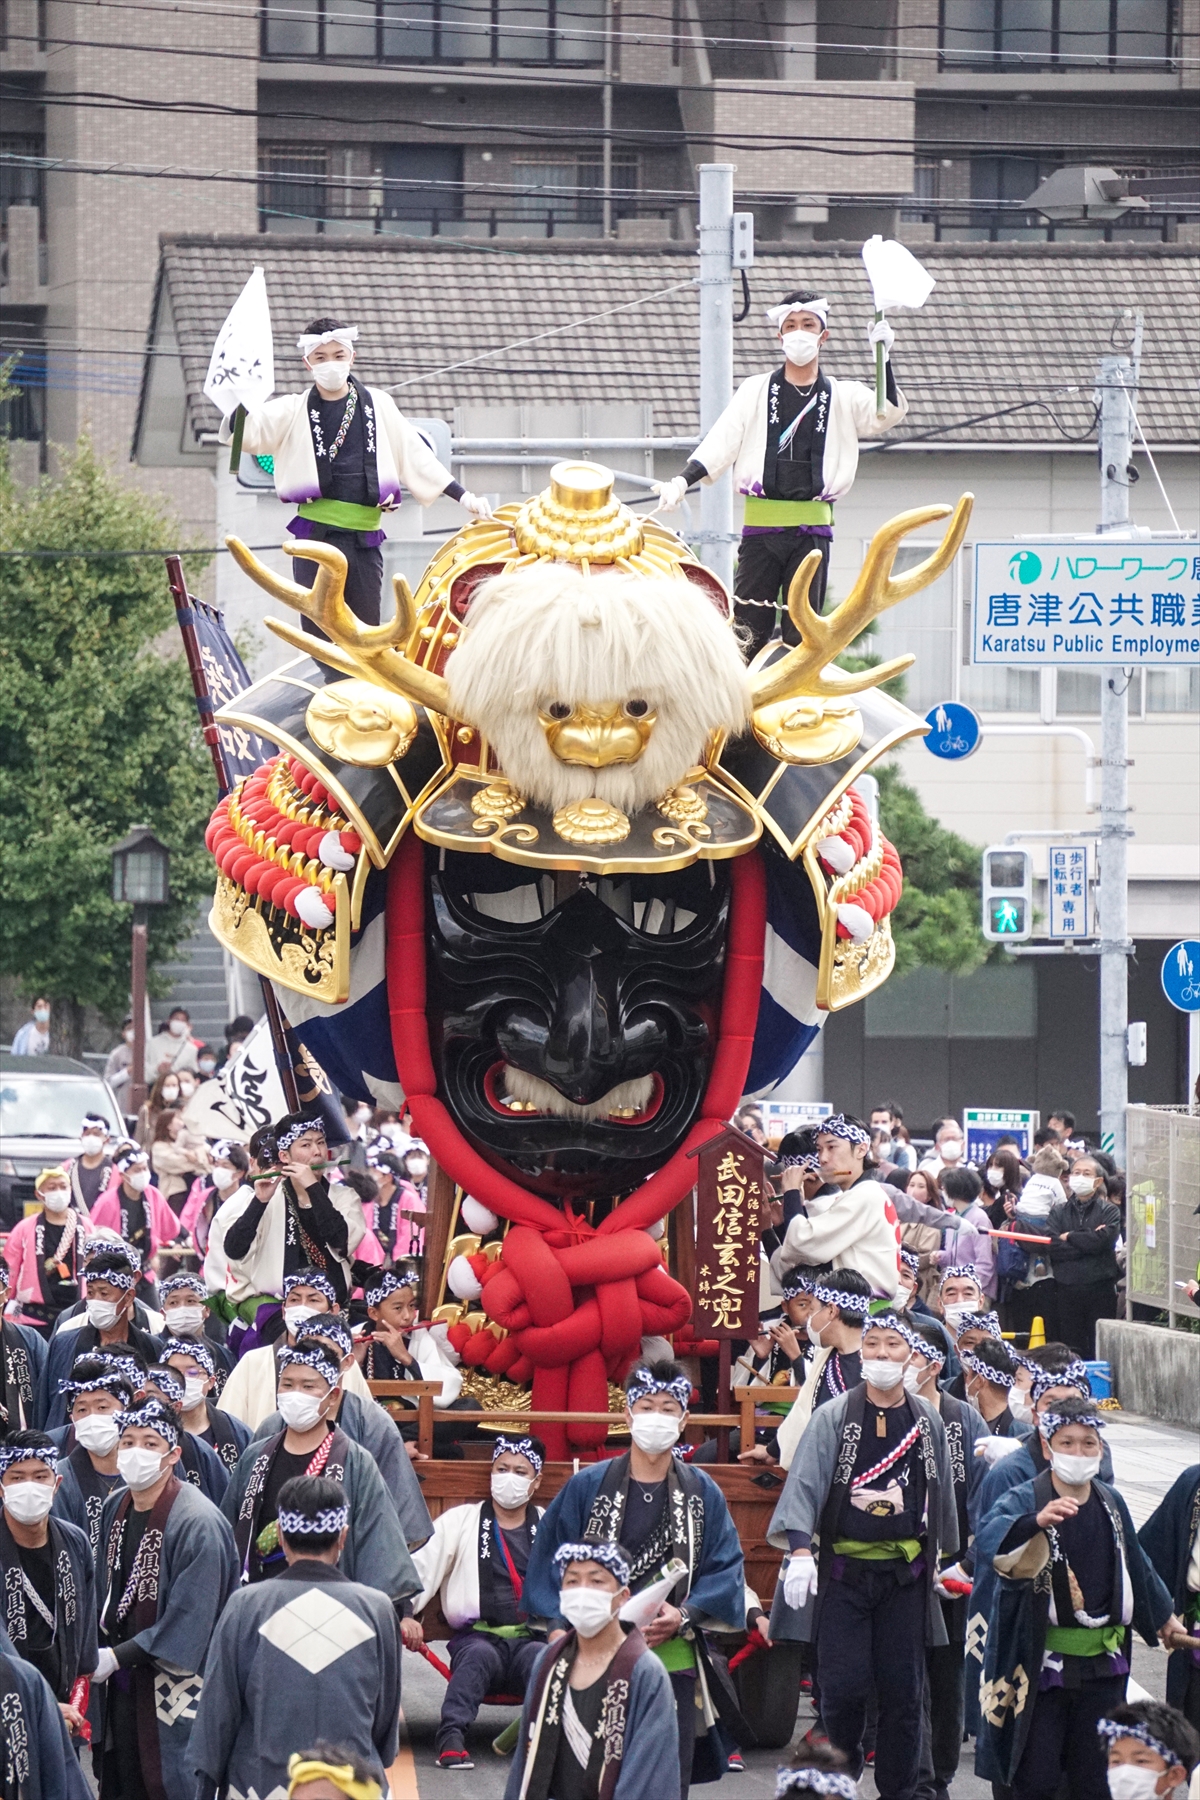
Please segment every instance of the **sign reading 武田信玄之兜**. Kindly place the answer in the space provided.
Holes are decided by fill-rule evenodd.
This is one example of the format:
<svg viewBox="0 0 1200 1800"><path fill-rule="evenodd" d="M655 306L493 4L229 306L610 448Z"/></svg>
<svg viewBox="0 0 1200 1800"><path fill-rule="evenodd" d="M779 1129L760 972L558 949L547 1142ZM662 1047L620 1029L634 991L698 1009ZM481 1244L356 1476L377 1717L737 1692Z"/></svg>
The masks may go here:
<svg viewBox="0 0 1200 1800"><path fill-rule="evenodd" d="M729 1126L691 1153L697 1160L697 1199L693 1328L700 1338L746 1338L757 1331L760 1275L760 1236L762 1225L764 1147Z"/></svg>
<svg viewBox="0 0 1200 1800"><path fill-rule="evenodd" d="M989 542L976 544L971 657L973 665L1071 667L1192 664L1200 657L1200 549L1195 541L1143 541L1098 536L1088 539Z"/></svg>

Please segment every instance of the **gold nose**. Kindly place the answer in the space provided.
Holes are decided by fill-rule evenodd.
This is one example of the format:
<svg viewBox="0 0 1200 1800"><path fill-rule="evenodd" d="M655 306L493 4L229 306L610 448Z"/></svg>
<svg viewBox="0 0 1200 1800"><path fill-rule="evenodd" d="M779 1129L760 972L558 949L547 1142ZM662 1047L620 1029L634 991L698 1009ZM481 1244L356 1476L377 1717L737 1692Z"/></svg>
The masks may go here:
<svg viewBox="0 0 1200 1800"><path fill-rule="evenodd" d="M543 712L538 715L549 747L558 760L574 765L595 768L632 763L639 758L653 730L656 715L651 712L635 719L626 715L621 701L595 706L578 703L566 719L558 720Z"/></svg>

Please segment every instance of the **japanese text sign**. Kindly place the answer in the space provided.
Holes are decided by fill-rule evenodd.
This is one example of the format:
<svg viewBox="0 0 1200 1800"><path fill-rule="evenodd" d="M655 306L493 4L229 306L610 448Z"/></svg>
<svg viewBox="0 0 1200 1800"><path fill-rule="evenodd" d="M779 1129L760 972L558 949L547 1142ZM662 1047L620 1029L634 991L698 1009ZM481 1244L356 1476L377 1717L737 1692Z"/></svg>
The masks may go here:
<svg viewBox="0 0 1200 1800"><path fill-rule="evenodd" d="M1089 934L1089 849L1084 845L1073 843L1048 845L1048 935L1055 939L1086 938Z"/></svg>
<svg viewBox="0 0 1200 1800"><path fill-rule="evenodd" d="M1200 546L1194 541L1132 543L1126 538L1100 537L1061 541L980 543L976 547L971 661L974 665L1075 667L1191 664L1200 658Z"/></svg>
<svg viewBox="0 0 1200 1800"><path fill-rule="evenodd" d="M1040 1114L1036 1111L988 1108L965 1108L963 1114L963 1126L967 1147L967 1161L982 1168L1001 1141L1014 1141L1019 1155L1024 1159L1032 1153L1034 1135L1039 1126Z"/></svg>
<svg viewBox="0 0 1200 1800"><path fill-rule="evenodd" d="M755 1335L758 1323L764 1149L733 1128L727 1128L692 1153L698 1160L697 1195L696 1287L692 1325L698 1337L743 1338Z"/></svg>

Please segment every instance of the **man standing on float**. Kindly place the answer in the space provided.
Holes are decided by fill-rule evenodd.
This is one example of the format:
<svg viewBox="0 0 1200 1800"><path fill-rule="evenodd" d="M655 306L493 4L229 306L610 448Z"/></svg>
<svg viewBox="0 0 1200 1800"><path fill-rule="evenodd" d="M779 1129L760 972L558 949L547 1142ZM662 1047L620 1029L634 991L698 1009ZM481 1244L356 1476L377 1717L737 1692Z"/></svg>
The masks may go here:
<svg viewBox="0 0 1200 1800"><path fill-rule="evenodd" d="M339 549L347 557L346 601L354 615L371 626L380 623L383 565L382 511L400 505L402 483L421 507L444 495L459 502L473 517L491 517L490 503L465 491L439 462L430 447L386 391L365 386L352 374L358 330L331 317L313 321L296 342L315 385L297 394L281 396L246 414L242 446L247 453L272 458L274 483L280 500L300 503L288 527L294 538L321 540ZM311 589L319 565L309 558L293 558L294 580ZM219 441L232 442L233 418L223 420Z"/></svg>
<svg viewBox="0 0 1200 1800"><path fill-rule="evenodd" d="M875 388L829 377L820 370L820 348L827 340L828 299L797 289L765 314L778 333L784 357L783 366L746 379L678 477L658 485L661 511L674 510L694 482L711 482L733 465L738 491L745 496L745 513L735 580L735 618L751 634L747 657L758 651L774 632L776 607L783 600L783 642L796 644L797 635L786 610L787 592L797 568L810 551L819 550L823 560L809 591L814 610L823 610L835 504L850 491L857 469L859 439L881 435L906 417L907 402L896 386L891 363L887 360L885 410L877 415ZM883 343L886 358L895 336L883 318L868 329L869 344Z"/></svg>

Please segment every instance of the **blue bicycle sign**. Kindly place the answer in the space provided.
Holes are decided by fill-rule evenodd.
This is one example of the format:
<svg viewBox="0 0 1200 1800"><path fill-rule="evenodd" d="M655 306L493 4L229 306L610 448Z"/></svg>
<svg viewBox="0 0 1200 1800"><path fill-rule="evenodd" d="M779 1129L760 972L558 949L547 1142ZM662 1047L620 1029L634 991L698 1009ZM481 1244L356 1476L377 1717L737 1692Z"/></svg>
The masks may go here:
<svg viewBox="0 0 1200 1800"><path fill-rule="evenodd" d="M1172 1006L1183 1012L1200 1012L1200 940L1182 940L1171 947L1164 959L1161 972L1161 982L1166 997Z"/></svg>
<svg viewBox="0 0 1200 1800"><path fill-rule="evenodd" d="M926 749L939 760L952 762L962 760L971 755L978 747L982 737L982 728L979 718L971 708L959 703L947 701L936 705L925 717L930 730L924 741Z"/></svg>

